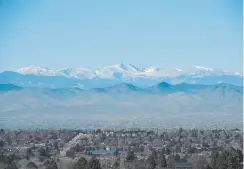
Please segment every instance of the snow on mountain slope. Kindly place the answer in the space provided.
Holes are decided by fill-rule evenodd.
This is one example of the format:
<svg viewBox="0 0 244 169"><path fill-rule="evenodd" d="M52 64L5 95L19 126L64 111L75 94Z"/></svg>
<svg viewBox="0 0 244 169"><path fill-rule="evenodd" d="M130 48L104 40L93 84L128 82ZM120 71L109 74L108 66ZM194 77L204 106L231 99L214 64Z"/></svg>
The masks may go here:
<svg viewBox="0 0 244 169"><path fill-rule="evenodd" d="M77 78L84 79L86 78L91 79L96 77L96 74L94 72L84 68L65 68L67 69L62 69L57 71L57 74L62 75L68 77L72 77Z"/></svg>
<svg viewBox="0 0 244 169"><path fill-rule="evenodd" d="M136 75L140 76L149 77L147 76L152 77L176 77L181 75L183 71L183 70L175 68L167 69L161 69L154 67L149 67L143 70L145 71L141 72L140 72Z"/></svg>
<svg viewBox="0 0 244 169"><path fill-rule="evenodd" d="M197 78L208 76L215 76L232 75L236 75L236 72L224 71L224 70L209 68L207 68L199 66L194 66L189 69L184 71L183 75L188 76L194 77Z"/></svg>
<svg viewBox="0 0 244 169"><path fill-rule="evenodd" d="M191 78L200 78L210 76L222 76L226 75L242 77L242 73L225 71L219 69L207 68L199 66L194 66L188 69L184 70L179 69L175 68L169 68L163 69L154 67L142 68L138 68L130 64L125 64L121 64L117 64L98 69L94 71L83 68L69 68L58 70L53 70L45 68L31 66L22 68L17 70L18 73L24 74L28 74L48 76L63 76L72 78L83 79L91 79L95 78L108 79L125 79L142 78L146 79L155 78L180 77Z"/></svg>
<svg viewBox="0 0 244 169"><path fill-rule="evenodd" d="M122 64L117 64L109 66L106 67L101 69L98 69L94 72L96 73L98 77L103 78L111 78L120 79L128 77L132 77L136 75L138 73L142 71L142 70L130 64L124 64L120 63Z"/></svg>
<svg viewBox="0 0 244 169"><path fill-rule="evenodd" d="M50 76L54 76L56 75L56 71L46 68L44 68L33 66L29 66L27 67L21 68L16 71L19 73L24 74L28 74L41 75Z"/></svg>

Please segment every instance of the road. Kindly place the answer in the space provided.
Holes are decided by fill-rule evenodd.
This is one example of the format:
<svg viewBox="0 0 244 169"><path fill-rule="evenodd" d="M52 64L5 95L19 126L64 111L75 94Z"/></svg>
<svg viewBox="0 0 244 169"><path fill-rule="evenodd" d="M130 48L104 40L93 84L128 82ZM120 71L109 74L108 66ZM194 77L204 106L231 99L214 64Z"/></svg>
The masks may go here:
<svg viewBox="0 0 244 169"><path fill-rule="evenodd" d="M74 137L74 138L64 145L64 147L61 151L60 153L60 157L64 157L66 156L66 152L72 148L73 147L80 142L80 140L84 138L88 138L92 136L90 134L86 134L80 133L78 135Z"/></svg>

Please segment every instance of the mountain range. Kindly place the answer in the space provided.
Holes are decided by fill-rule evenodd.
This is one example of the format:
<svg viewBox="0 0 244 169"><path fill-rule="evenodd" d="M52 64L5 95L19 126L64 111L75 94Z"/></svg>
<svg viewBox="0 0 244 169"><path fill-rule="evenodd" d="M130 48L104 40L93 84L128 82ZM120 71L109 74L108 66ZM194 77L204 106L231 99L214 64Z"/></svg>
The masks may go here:
<svg viewBox="0 0 244 169"><path fill-rule="evenodd" d="M23 88L19 86L12 84L0 84L0 91L5 92L11 91L30 90L41 90L46 91L48 90L54 92L72 91L82 92L103 93L114 93L118 94L122 93L134 92L152 94L167 94L179 92L189 93L208 92L212 92L221 91L227 93L234 93L239 95L243 95L243 87L222 83L214 85L191 84L182 83L173 85L165 82L163 82L159 83L159 84L145 88L140 88L129 83L123 83L107 87L101 88L95 88L87 90L84 90L77 87L67 88L52 89L48 88Z"/></svg>
<svg viewBox="0 0 244 169"><path fill-rule="evenodd" d="M242 83L243 78L242 74L235 72L231 72L197 66L193 67L188 70L174 69L161 69L153 67L145 68L138 68L132 65L118 64L93 71L85 69L77 69L71 68L59 70L53 70L34 66L22 68L16 71L7 71L0 73L0 128L60 128L60 126L67 128L83 128L88 126L99 127L122 127L129 126L132 118L137 117L137 125L141 127L201 127L221 127L238 128L242 127L243 88Z"/></svg>
<svg viewBox="0 0 244 169"><path fill-rule="evenodd" d="M114 65L105 67L101 69L94 70L94 71L82 68L68 68L59 70L55 70L51 69L32 66L22 68L15 71L7 71L0 73L0 83L9 83L24 87L50 87L54 88L73 87L78 87L84 89L89 89L101 87L106 87L122 83L130 83L139 87L147 87L155 85L163 81L172 84L188 83L189 84L200 84L211 85L221 83L227 83L239 86L242 86L243 76L241 73L236 72L224 71L219 69L207 68L199 66L195 66L185 70L175 68L167 69L162 69L154 67L142 68L138 68L130 64L116 64Z"/></svg>

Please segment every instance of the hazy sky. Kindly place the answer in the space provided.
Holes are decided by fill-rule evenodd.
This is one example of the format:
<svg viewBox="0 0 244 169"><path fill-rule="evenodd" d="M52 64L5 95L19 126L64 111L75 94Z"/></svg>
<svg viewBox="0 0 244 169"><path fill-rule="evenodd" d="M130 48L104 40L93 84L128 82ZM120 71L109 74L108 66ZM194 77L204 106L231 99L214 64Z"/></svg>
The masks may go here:
<svg viewBox="0 0 244 169"><path fill-rule="evenodd" d="M91 69L99 68L116 63L129 63L139 67L145 67L151 65L163 68L173 67L184 68L194 65L199 65L207 67L221 68L229 70L238 71L242 71L242 10L243 6L241 0L134 0L66 0L2 0L0 4L0 71L17 69L26 66L33 65L52 68L77 67L83 67Z"/></svg>

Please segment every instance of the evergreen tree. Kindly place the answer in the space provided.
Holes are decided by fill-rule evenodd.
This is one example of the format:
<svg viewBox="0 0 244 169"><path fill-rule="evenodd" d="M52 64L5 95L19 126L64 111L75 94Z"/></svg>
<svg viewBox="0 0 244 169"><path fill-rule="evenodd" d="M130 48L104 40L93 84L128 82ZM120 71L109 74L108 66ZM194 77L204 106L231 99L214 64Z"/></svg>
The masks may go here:
<svg viewBox="0 0 244 169"><path fill-rule="evenodd" d="M26 159L29 160L29 158L34 156L34 154L30 148L29 147L26 151Z"/></svg>
<svg viewBox="0 0 244 169"><path fill-rule="evenodd" d="M173 168L175 164L174 157L173 156L169 156L167 163L167 167L169 168Z"/></svg>
<svg viewBox="0 0 244 169"><path fill-rule="evenodd" d="M92 157L89 162L88 165L88 169L101 169L101 166L100 162L96 157Z"/></svg>
<svg viewBox="0 0 244 169"><path fill-rule="evenodd" d="M152 149L152 154L150 155L152 155L154 159L158 159L158 157L157 153L155 149Z"/></svg>
<svg viewBox="0 0 244 169"><path fill-rule="evenodd" d="M131 162L129 161L134 161L136 158L136 154L135 156L134 151L130 150L127 152L126 161Z"/></svg>
<svg viewBox="0 0 244 169"><path fill-rule="evenodd" d="M232 149L227 151L227 150L223 152L219 155L213 159L212 166L215 169L241 169L242 167L241 163L243 162L243 155L241 151Z"/></svg>
<svg viewBox="0 0 244 169"><path fill-rule="evenodd" d="M87 169L88 161L83 157L82 157L74 164L73 169Z"/></svg>
<svg viewBox="0 0 244 169"><path fill-rule="evenodd" d="M214 152L210 155L212 156L211 164L212 168L215 168L213 169L217 168L217 159L219 155L219 153L218 152Z"/></svg>
<svg viewBox="0 0 244 169"><path fill-rule="evenodd" d="M56 141L54 144L54 148L56 149L58 155L60 152L60 148L59 150L58 143Z"/></svg>
<svg viewBox="0 0 244 169"><path fill-rule="evenodd" d="M46 169L58 169L56 162L53 160L48 164Z"/></svg>
<svg viewBox="0 0 244 169"><path fill-rule="evenodd" d="M174 158L174 159L176 162L180 162L180 157L177 153Z"/></svg>
<svg viewBox="0 0 244 169"><path fill-rule="evenodd" d="M168 167L167 166L167 162L164 154L162 153L159 158L159 163L162 168Z"/></svg>
<svg viewBox="0 0 244 169"><path fill-rule="evenodd" d="M155 169L156 165L157 165L155 160L154 156L150 155L147 159L148 168L151 169Z"/></svg>
<svg viewBox="0 0 244 169"><path fill-rule="evenodd" d="M2 140L0 140L0 148L3 148L4 146L4 141Z"/></svg>
<svg viewBox="0 0 244 169"><path fill-rule="evenodd" d="M116 159L113 165L113 169L118 169L120 165L120 158L116 158Z"/></svg>
<svg viewBox="0 0 244 169"><path fill-rule="evenodd" d="M207 164L206 169L214 169L209 165L208 166Z"/></svg>
<svg viewBox="0 0 244 169"><path fill-rule="evenodd" d="M115 156L118 156L119 154L119 152L117 148L114 153Z"/></svg>
<svg viewBox="0 0 244 169"><path fill-rule="evenodd" d="M11 163L13 164L9 164L5 169L18 169L17 165L15 164L17 163Z"/></svg>
<svg viewBox="0 0 244 169"><path fill-rule="evenodd" d="M34 169L38 169L37 165L33 162L29 162L26 166L26 168L28 168L31 169L29 168Z"/></svg>
<svg viewBox="0 0 244 169"><path fill-rule="evenodd" d="M1 155L0 161L3 161L3 153L4 141L2 140L0 140L0 149L1 153L0 151Z"/></svg>
<svg viewBox="0 0 244 169"><path fill-rule="evenodd" d="M48 150L41 147L38 151L39 151L39 155L42 156L46 157L50 157L50 155L48 151L46 151Z"/></svg>

